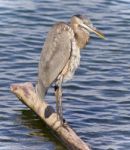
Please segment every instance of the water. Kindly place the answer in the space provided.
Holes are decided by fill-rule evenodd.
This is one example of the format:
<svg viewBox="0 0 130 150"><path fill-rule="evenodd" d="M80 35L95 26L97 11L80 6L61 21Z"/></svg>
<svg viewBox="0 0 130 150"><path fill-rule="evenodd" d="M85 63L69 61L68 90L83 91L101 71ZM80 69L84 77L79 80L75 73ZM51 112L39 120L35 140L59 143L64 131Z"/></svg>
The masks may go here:
<svg viewBox="0 0 130 150"><path fill-rule="evenodd" d="M0 0L0 150L61 150L65 149L58 140L55 139L51 134L46 125L15 97L10 91L9 86L13 83L19 83L29 81L36 84L38 62L43 42L50 27L57 21L68 21L72 15L79 13L87 15L92 20L93 24L105 33L107 40L105 41L98 38L93 34L89 44L81 53L81 63L80 67L76 72L75 76L72 81L64 84L64 99L63 103L64 111L64 116L71 126L75 129L78 134L84 141L89 143L94 150L126 150L130 149L130 56L129 52L130 42L130 4L129 0L91 0L70 1L50 0L21 0ZM50 89L46 98L53 106L55 103L55 99L53 95L53 89Z"/></svg>

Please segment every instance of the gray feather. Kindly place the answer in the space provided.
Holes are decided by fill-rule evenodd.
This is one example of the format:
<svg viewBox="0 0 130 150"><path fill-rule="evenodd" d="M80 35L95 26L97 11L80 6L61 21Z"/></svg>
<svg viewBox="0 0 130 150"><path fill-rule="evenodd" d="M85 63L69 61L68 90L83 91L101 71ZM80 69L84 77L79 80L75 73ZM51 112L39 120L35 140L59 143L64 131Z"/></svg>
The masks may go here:
<svg viewBox="0 0 130 150"><path fill-rule="evenodd" d="M42 50L39 64L38 77L38 81L37 88L39 95L44 96L47 90L51 84L55 81L57 77L60 73L67 63L70 57L71 53L72 39L74 38L74 34L72 29L67 24L63 23L59 23L55 25L54 25L48 35L46 39ZM40 93L43 91L43 94Z"/></svg>

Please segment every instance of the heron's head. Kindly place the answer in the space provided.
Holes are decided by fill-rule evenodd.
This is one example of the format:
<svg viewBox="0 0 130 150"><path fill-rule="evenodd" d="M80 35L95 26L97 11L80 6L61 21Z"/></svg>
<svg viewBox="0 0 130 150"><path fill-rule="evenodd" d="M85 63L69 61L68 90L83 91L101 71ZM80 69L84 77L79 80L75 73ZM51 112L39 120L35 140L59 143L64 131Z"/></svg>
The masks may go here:
<svg viewBox="0 0 130 150"><path fill-rule="evenodd" d="M105 39L105 36L102 34L104 33L102 33L95 28L89 19L83 16L78 14L79 15L74 15L71 19L71 23L77 27L81 28L81 29L85 30L89 33L92 32L99 36L100 38Z"/></svg>

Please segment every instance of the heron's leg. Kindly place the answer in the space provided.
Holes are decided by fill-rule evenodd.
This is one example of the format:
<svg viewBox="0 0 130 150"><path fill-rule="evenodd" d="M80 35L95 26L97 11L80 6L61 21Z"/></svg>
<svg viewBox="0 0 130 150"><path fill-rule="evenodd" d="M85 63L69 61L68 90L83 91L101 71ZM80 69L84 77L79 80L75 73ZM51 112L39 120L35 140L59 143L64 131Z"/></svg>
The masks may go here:
<svg viewBox="0 0 130 150"><path fill-rule="evenodd" d="M62 105L62 86L63 76L60 75L58 78L57 82L56 83L55 89L56 103L56 110L58 115L57 118L58 119L60 120L62 125L63 125L63 118Z"/></svg>
<svg viewBox="0 0 130 150"><path fill-rule="evenodd" d="M60 84L59 89L59 111L61 123L63 124L63 112L62 109L63 111L62 102L62 88Z"/></svg>
<svg viewBox="0 0 130 150"><path fill-rule="evenodd" d="M59 90L59 86L57 85L55 85L55 91L56 103L56 108L57 116L57 120L59 120L59 94L58 96Z"/></svg>

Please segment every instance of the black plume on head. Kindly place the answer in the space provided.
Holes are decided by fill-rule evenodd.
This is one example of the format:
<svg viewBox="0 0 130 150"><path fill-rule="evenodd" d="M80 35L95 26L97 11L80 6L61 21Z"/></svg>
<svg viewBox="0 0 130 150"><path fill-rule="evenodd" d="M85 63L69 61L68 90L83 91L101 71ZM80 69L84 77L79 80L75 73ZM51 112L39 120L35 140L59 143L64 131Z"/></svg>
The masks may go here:
<svg viewBox="0 0 130 150"><path fill-rule="evenodd" d="M74 16L78 17L79 19L83 19L84 17L82 15L78 14Z"/></svg>

